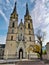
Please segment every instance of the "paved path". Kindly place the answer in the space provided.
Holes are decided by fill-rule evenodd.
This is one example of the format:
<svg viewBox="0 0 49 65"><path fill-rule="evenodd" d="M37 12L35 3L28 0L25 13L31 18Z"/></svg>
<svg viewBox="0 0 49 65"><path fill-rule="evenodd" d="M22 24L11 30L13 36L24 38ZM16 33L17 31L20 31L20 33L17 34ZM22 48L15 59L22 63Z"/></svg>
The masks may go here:
<svg viewBox="0 0 49 65"><path fill-rule="evenodd" d="M14 65L45 65L43 61L38 62L32 61L20 61Z"/></svg>
<svg viewBox="0 0 49 65"><path fill-rule="evenodd" d="M11 65L9 64L14 65L49 65L49 64L45 64L44 61L42 61L38 59L29 60L27 59L20 60L16 60L12 59L14 60L0 60L0 65L8 65L6 64Z"/></svg>

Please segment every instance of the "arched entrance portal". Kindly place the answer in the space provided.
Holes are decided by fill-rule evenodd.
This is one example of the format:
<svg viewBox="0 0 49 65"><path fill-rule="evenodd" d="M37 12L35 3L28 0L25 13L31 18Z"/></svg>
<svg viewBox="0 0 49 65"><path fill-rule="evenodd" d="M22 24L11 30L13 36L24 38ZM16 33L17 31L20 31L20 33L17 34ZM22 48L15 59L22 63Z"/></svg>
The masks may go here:
<svg viewBox="0 0 49 65"><path fill-rule="evenodd" d="M23 50L21 48L19 51L19 59L23 59Z"/></svg>

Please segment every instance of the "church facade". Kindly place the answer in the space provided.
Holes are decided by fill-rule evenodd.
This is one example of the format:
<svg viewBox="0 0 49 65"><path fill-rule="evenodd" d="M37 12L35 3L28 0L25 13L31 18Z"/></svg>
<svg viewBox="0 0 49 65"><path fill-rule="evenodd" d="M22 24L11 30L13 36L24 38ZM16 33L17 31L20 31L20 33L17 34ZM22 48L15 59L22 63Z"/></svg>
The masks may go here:
<svg viewBox="0 0 49 65"><path fill-rule="evenodd" d="M30 15L28 8L28 4L26 4L26 12L24 16L24 24L21 18L21 20L19 26L18 23L18 16L16 6L16 2L12 13L10 17L10 22L9 23L7 36L6 41L5 49L4 53L4 57L5 59L9 59L13 58L13 59L17 58L15 59L21 59L19 58L25 59L29 58L29 55L35 53L33 51L35 43L35 38L34 33L33 22Z"/></svg>

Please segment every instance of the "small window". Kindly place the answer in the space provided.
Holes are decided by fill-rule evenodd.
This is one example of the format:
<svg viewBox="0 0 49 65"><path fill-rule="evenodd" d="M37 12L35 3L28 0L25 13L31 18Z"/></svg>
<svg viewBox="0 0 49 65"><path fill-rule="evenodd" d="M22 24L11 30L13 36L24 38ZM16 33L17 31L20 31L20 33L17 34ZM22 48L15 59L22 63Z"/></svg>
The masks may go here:
<svg viewBox="0 0 49 65"><path fill-rule="evenodd" d="M20 38L18 34L18 41L20 41Z"/></svg>
<svg viewBox="0 0 49 65"><path fill-rule="evenodd" d="M30 23L28 23L28 27L30 30Z"/></svg>
<svg viewBox="0 0 49 65"><path fill-rule="evenodd" d="M30 42L31 41L31 37L29 37Z"/></svg>
<svg viewBox="0 0 49 65"><path fill-rule="evenodd" d="M14 27L14 21L12 24L12 27Z"/></svg>
<svg viewBox="0 0 49 65"><path fill-rule="evenodd" d="M23 37L23 42L24 40L24 35Z"/></svg>
<svg viewBox="0 0 49 65"><path fill-rule="evenodd" d="M11 36L11 40L13 40L13 36Z"/></svg>

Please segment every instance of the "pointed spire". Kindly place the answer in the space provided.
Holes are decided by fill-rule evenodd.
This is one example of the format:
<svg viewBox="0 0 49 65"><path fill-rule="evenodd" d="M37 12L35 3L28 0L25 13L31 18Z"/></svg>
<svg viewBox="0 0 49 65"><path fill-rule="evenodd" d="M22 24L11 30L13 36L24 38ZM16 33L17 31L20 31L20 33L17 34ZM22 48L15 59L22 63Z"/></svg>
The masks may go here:
<svg viewBox="0 0 49 65"><path fill-rule="evenodd" d="M18 17L16 6L17 2L15 0L15 3L13 11L11 14L10 18L17 18L15 17L19 18Z"/></svg>
<svg viewBox="0 0 49 65"><path fill-rule="evenodd" d="M23 24L22 19L21 20L21 24Z"/></svg>
<svg viewBox="0 0 49 65"><path fill-rule="evenodd" d="M29 15L28 4L27 2L26 5L26 15Z"/></svg>
<svg viewBox="0 0 49 65"><path fill-rule="evenodd" d="M22 21L22 18L19 25L19 26L24 25Z"/></svg>
<svg viewBox="0 0 49 65"><path fill-rule="evenodd" d="M13 12L14 14L14 12L17 13L16 10L16 1L15 4Z"/></svg>

